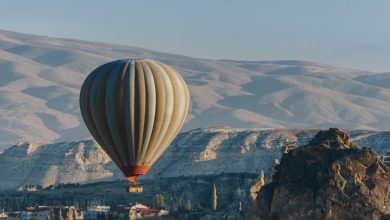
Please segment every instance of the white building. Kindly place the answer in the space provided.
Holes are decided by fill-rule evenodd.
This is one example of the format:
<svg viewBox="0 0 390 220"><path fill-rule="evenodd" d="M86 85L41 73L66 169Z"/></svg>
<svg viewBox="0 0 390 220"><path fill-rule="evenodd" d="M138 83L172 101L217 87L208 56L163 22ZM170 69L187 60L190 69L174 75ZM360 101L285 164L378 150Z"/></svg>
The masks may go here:
<svg viewBox="0 0 390 220"><path fill-rule="evenodd" d="M0 219L5 219L9 216L8 215L4 210L4 208L0 214Z"/></svg>
<svg viewBox="0 0 390 220"><path fill-rule="evenodd" d="M25 191L31 192L35 192L41 190L42 188L42 186L40 185L28 185L26 186L25 187Z"/></svg>

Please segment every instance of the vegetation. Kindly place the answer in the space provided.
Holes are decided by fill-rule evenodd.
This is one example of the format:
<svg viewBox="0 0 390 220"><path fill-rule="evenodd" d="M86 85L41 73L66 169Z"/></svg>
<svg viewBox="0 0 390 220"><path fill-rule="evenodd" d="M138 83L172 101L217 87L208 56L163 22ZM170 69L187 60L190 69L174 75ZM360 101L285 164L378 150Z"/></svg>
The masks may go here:
<svg viewBox="0 0 390 220"><path fill-rule="evenodd" d="M164 196L163 195L158 193L159 194L156 194L154 198L155 202L157 208L165 208L165 200L166 200Z"/></svg>

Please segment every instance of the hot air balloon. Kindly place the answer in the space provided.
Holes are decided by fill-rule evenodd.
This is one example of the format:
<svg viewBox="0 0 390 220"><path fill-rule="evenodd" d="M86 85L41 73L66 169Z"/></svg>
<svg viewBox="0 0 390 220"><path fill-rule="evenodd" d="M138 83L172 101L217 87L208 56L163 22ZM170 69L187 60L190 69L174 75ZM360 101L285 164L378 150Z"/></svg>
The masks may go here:
<svg viewBox="0 0 390 220"><path fill-rule="evenodd" d="M169 66L150 59L130 59L114 61L103 65L92 71L83 83L80 94L80 108L85 124L96 141L120 169L130 182L135 184L139 175L144 175L164 152L180 130L186 118L189 106L189 92L185 82L178 72ZM129 187L130 191L134 188Z"/></svg>

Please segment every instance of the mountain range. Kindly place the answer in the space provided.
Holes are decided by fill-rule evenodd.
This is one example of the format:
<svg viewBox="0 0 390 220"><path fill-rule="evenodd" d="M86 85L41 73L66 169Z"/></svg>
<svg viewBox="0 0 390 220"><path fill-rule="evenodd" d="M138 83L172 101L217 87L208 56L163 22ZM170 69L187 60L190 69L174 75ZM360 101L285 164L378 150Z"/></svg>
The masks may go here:
<svg viewBox="0 0 390 220"><path fill-rule="evenodd" d="M172 66L180 72L189 86L191 97L191 103L189 115L182 131L205 127L222 126L253 128L319 128L338 127L356 129L390 130L390 73L376 73L311 62L290 60L274 61L244 61L201 59L153 51L129 46L69 39L54 38L0 30L0 124L0 151L16 143L28 142L41 144L88 139L90 135L81 119L78 101L79 91L83 81L90 72L101 64L117 59L130 58L148 58L155 59Z"/></svg>
<svg viewBox="0 0 390 220"><path fill-rule="evenodd" d="M294 143L299 146L306 145L318 131L314 129L242 129L223 127L214 127L216 128L197 129L181 133L145 176L141 177L139 181L158 179L170 177L180 177L216 175L223 173L244 173L257 175L263 170L268 179L276 160L281 158L283 146ZM39 145L27 143L13 146L5 150L0 156L0 190L9 190L22 189L24 185L37 184L45 187L62 183L85 183L103 181L125 180L124 176L97 144L93 141L88 141L65 142L53 144ZM390 155L390 131L350 130L346 132L351 136L351 141L355 144L362 147L371 147L380 155Z"/></svg>

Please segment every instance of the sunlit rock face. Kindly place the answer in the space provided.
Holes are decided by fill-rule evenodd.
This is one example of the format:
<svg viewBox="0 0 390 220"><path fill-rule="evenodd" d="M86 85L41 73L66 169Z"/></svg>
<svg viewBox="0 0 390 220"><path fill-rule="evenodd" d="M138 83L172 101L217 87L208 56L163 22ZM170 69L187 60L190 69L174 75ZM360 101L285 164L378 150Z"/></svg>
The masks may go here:
<svg viewBox="0 0 390 220"><path fill-rule="evenodd" d="M253 217L259 217L263 219L383 219L387 219L390 215L390 168L385 165L374 150L366 147L360 148L352 142L347 134L338 129L330 129L326 131L321 131L305 146L294 148L283 154L280 164L276 168L276 172L271 182L261 188L258 192L255 201L256 205L250 211Z"/></svg>
<svg viewBox="0 0 390 220"><path fill-rule="evenodd" d="M276 159L280 159L282 152L282 148L287 144L295 144L299 146L306 145L314 136L319 131L312 129L242 129L223 127L216 128L198 129L182 133L177 137L168 149L151 169L145 178L157 178L166 176L197 175L215 174L222 172L228 173L237 172L245 172L259 174L262 169L266 176L270 173ZM346 131L351 137L350 141L358 145L373 147L381 156L390 151L390 132L363 131L359 130Z"/></svg>
<svg viewBox="0 0 390 220"><path fill-rule="evenodd" d="M257 175L263 170L267 179L276 159L280 159L283 146L289 144L306 145L319 130L293 129L241 129L225 127L198 129L182 133L173 141L168 149L145 176L139 179L147 179L186 176L218 174L223 173L252 173ZM0 156L0 175L5 177L0 182L0 190L7 189L17 189L29 184L39 184L45 186L62 183L83 183L110 180L125 179L121 173L96 143L92 141L81 141L77 142L67 142L45 145L23 144L13 146L3 152ZM385 155L389 150L390 132L362 131L347 131L351 137L350 141L355 144L374 148L380 155Z"/></svg>
<svg viewBox="0 0 390 220"><path fill-rule="evenodd" d="M37 146L30 144L24 144L16 145L8 149L0 155L0 173L3 178L0 182L0 190L9 189L22 189L24 185L33 184L37 184L46 187L53 184L66 183L84 183L96 181L111 180L121 177L107 155L92 141L81 141L79 142L66 142L54 144Z"/></svg>

